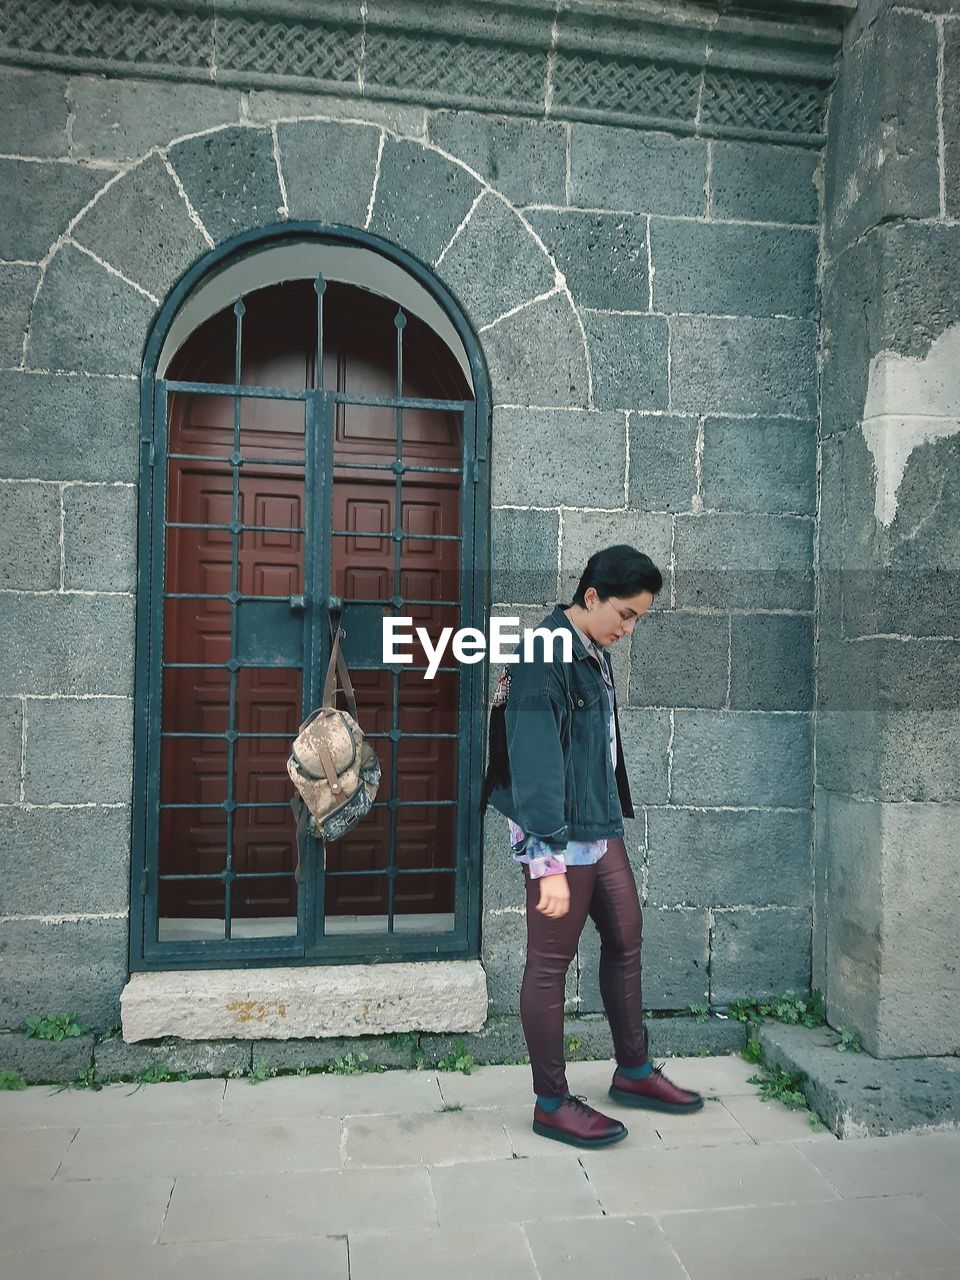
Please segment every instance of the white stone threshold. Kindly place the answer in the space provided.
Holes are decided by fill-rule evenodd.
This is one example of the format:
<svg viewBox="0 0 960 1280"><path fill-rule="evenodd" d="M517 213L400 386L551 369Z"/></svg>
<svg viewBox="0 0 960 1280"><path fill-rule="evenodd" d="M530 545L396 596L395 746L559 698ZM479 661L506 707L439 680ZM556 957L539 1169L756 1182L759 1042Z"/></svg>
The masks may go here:
<svg viewBox="0 0 960 1280"><path fill-rule="evenodd" d="M486 976L479 959L360 965L325 965L216 970L185 970L133 973L121 995L122 1032L125 1042L174 1036L190 1040L239 1039L288 1039L399 1033L410 1031L463 1032L479 1030L486 1022L488 1002Z"/></svg>

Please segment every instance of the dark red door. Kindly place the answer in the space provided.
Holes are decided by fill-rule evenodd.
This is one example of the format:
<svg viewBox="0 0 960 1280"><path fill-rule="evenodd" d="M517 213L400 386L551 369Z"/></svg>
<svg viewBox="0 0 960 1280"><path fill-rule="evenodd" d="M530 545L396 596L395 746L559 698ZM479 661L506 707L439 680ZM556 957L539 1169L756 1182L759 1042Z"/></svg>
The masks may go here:
<svg viewBox="0 0 960 1280"><path fill-rule="evenodd" d="M166 599L164 657L166 664L226 663L234 652L238 669L169 665L164 673L161 805L160 830L161 917L223 920L225 895L223 879L161 879L166 875L219 877L232 850L231 915L296 922L296 842L285 763L302 711L304 557L311 538L317 538L328 565L332 593L345 599L460 599L460 542L435 540L437 534L460 534L460 476L412 471L396 472L360 469L359 463L391 464L397 457L397 409L338 403L331 435L316 452L333 481L333 529L306 529L307 486L321 480L305 474L305 401L239 397L240 467L226 461L234 451L234 397L176 392L169 396L169 454L168 483L165 592L169 595L213 595L219 599ZM357 872L403 868L394 878L394 910L401 915L452 911L452 876L429 871L455 865L456 808L425 806L375 810L352 835L328 847L328 878L325 891L327 917L383 915L387 908L388 877ZM457 679L443 674L431 682L404 672L395 713L401 740L373 739L384 769L378 800L390 800L395 751L398 800L455 801L457 772ZM311 281L263 289L244 300L241 382L299 392L316 385L316 299ZM349 286L330 285L324 299L324 388L354 395L396 394L396 305ZM411 318L404 331L404 396L466 399L469 393L454 360L427 327ZM235 376L234 313L230 309L199 327L171 365L167 379L230 384ZM463 449L458 413L404 407L399 418L404 464L459 467ZM349 630L344 642L365 732L389 732L394 724L393 677L352 658ZM434 632L442 625L459 625L456 608L406 604L400 610ZM398 574L393 528L430 536L401 543ZM449 733L447 740L409 737L419 733Z"/></svg>

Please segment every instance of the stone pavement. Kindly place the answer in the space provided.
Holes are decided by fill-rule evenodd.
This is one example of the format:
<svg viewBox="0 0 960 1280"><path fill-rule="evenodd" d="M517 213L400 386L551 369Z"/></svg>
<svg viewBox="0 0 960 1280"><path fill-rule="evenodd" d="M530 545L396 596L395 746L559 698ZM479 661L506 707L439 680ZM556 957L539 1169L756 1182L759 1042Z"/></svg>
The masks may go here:
<svg viewBox="0 0 960 1280"><path fill-rule="evenodd" d="M204 1280L246 1280L274 1274L286 1280L533 1280L567 1276L595 1280L804 1280L857 1277L960 1278L960 1131L843 1141L777 1102L763 1103L742 1057L669 1058L664 1069L675 1082L704 1092L705 1108L691 1117L607 1108L629 1125L629 1139L604 1151L584 1152L539 1138L530 1129L532 1106L529 1066L483 1067L469 1075L415 1071L275 1078L254 1086L247 1079L109 1086L97 1092L36 1087L0 1095L0 1265L3 1280L150 1280L203 1275ZM587 1061L569 1067L570 1088L603 1107L613 1064Z"/></svg>

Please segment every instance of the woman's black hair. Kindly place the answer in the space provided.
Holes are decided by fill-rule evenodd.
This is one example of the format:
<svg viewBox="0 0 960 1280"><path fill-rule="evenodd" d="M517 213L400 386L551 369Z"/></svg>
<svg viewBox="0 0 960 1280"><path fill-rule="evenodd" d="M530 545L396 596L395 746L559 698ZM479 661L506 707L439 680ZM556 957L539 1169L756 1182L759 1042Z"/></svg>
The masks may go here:
<svg viewBox="0 0 960 1280"><path fill-rule="evenodd" d="M649 556L626 544L617 544L596 552L589 558L572 601L581 607L586 607L585 591L594 586L601 601L614 596L620 598L631 597L647 589L655 596L662 588L663 582L661 573Z"/></svg>
<svg viewBox="0 0 960 1280"><path fill-rule="evenodd" d="M631 597L646 589L656 596L663 584L661 572L647 555L626 544L618 544L594 553L588 560L572 602L585 607L584 593L591 586L595 588L600 599L605 600L611 596ZM492 791L498 786L509 787L510 775L505 721L506 699L502 698L495 701L490 713L488 731L488 765L481 792L481 812L485 811Z"/></svg>

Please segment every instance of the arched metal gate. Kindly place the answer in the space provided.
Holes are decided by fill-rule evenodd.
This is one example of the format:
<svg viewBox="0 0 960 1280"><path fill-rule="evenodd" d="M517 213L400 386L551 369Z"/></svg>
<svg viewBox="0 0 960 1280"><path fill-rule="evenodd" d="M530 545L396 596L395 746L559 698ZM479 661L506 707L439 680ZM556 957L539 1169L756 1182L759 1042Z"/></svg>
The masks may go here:
<svg viewBox="0 0 960 1280"><path fill-rule="evenodd" d="M409 616L435 638L442 627L482 626L486 615L486 401L482 386L469 386L427 325L394 303L320 278L253 292L205 323L158 378L152 370L164 332L192 285L187 277L148 346L143 392L131 966L137 969L475 956L478 944L479 792L486 665L459 666L448 655L434 682L424 681L425 653L415 645L413 665L382 663L381 633L384 616ZM329 652L331 607L339 612L363 726L380 754L384 776L374 810L352 834L327 848L294 827L285 762L297 723L317 704ZM390 251L454 313L454 304L421 267Z"/></svg>

